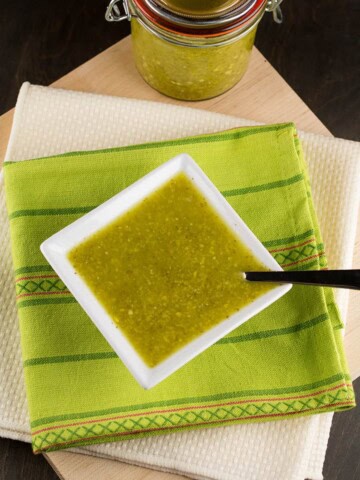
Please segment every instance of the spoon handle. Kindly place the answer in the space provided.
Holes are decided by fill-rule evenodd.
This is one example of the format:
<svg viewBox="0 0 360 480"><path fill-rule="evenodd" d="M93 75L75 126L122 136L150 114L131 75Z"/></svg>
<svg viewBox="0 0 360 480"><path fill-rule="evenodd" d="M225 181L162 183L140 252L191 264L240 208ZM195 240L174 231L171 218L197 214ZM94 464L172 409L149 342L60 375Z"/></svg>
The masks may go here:
<svg viewBox="0 0 360 480"><path fill-rule="evenodd" d="M354 270L332 270L310 271L273 271L251 272L245 272L245 276L246 280L260 282L289 283L296 284L313 285L334 287L341 288L360 290L360 270Z"/></svg>

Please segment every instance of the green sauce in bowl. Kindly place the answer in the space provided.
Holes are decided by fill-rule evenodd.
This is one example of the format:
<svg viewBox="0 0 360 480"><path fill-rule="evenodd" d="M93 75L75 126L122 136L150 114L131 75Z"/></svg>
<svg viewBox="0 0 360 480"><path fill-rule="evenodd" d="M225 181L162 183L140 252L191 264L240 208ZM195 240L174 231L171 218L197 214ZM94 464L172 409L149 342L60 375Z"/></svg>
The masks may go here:
<svg viewBox="0 0 360 480"><path fill-rule="evenodd" d="M188 177L180 173L123 215L76 246L69 252L68 257L75 270L83 279L115 323L149 367L154 367L191 341L250 303L273 287L268 284L246 282L241 272L267 269L239 239L221 218Z"/></svg>

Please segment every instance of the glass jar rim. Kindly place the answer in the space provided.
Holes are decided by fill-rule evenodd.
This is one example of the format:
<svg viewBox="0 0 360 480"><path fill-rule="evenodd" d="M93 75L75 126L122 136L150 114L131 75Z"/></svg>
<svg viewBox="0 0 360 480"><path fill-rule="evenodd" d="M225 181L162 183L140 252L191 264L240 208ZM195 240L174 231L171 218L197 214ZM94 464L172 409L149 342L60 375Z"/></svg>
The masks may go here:
<svg viewBox="0 0 360 480"><path fill-rule="evenodd" d="M218 36L201 36L187 35L179 32L169 31L149 23L142 20L138 17L136 17L136 21L146 30L160 39L175 45L179 46L195 48L212 48L225 46L235 42L248 35L252 30L256 28L262 17L258 17L247 29L240 29L231 32L227 32L221 36L217 35Z"/></svg>
<svg viewBox="0 0 360 480"><path fill-rule="evenodd" d="M246 30L251 27L263 14L269 0L251 0L250 5L244 13L234 20L225 15L216 17L216 22L212 21L210 24L201 20L186 19L185 24L176 23L167 17L154 12L149 6L147 0L129 0L131 13L145 21L157 27L170 33L179 34L186 37L211 37L222 36L240 30Z"/></svg>
<svg viewBox="0 0 360 480"><path fill-rule="evenodd" d="M222 3L217 8L209 9L204 8L191 11L190 6L187 10L184 8L176 7L176 4L172 5L172 0L144 0L150 9L162 16L173 19L177 23L184 24L188 21L200 21L201 23L216 24L219 20L226 19L226 17L232 18L244 14L255 1L256 0L222 0Z"/></svg>

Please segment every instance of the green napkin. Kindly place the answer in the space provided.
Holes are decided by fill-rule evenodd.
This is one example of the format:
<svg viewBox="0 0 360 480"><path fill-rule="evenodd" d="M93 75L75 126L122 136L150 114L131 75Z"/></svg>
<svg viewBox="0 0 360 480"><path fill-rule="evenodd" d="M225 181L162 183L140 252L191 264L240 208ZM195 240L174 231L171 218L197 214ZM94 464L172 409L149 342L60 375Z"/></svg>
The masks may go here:
<svg viewBox="0 0 360 480"><path fill-rule="evenodd" d="M285 270L326 268L326 258L313 206L305 164L294 126L290 123L272 126L244 128L209 135L100 151L72 153L48 158L5 164L6 198L11 227L12 247L24 366L34 452L49 451L69 447L221 425L288 418L309 414L347 409L355 406L353 391L344 355L341 333L342 325L331 289L296 286L280 300L218 342L154 388L146 391L139 386L46 261L39 250L41 242L175 155L185 152L193 157Z"/></svg>

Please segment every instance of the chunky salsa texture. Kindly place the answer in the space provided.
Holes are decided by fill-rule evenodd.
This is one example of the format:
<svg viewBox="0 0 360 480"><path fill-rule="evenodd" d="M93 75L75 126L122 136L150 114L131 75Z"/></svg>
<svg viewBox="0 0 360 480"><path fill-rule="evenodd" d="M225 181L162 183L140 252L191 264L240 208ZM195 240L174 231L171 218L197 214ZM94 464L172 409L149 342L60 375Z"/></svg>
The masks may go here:
<svg viewBox="0 0 360 480"><path fill-rule="evenodd" d="M211 98L221 94L233 87L243 76L247 69L256 33L256 27L243 36L225 45L205 45L210 41L204 37L199 47L179 45L166 40L155 35L142 25L137 19L133 18L131 22L133 50L137 69L146 82L155 89L168 96L179 99L193 101Z"/></svg>
<svg viewBox="0 0 360 480"><path fill-rule="evenodd" d="M198 189L186 175L182 173L177 175L126 213L88 238L69 252L68 257L75 270L84 280L115 323L149 367L155 367L183 346L248 304L272 287L267 284L247 282L241 272L267 269L238 238L224 222Z"/></svg>

